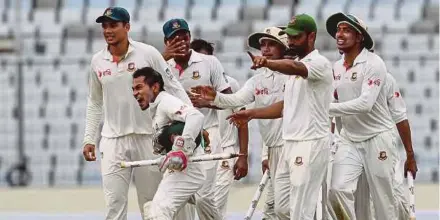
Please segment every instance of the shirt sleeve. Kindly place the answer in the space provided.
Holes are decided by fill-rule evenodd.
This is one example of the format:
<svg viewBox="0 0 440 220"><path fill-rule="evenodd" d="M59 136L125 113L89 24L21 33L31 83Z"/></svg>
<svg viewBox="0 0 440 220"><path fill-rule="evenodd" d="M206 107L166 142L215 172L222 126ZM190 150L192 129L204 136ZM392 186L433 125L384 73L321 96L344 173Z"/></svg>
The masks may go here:
<svg viewBox="0 0 440 220"><path fill-rule="evenodd" d="M83 142L83 146L87 144L91 144L96 145L96 137L98 130L102 117L103 96L102 91L102 86L98 76L95 71L91 68L89 75L89 83L88 81L89 92L87 102L86 118L85 133Z"/></svg>
<svg viewBox="0 0 440 220"><path fill-rule="evenodd" d="M202 129L204 118L203 114L201 113L191 105L187 105L177 98L171 96L167 96L169 97L165 100L166 105L160 109L167 115L167 117L173 121L181 121L185 123L184 129L181 136L185 139L191 139L193 142L200 133Z"/></svg>
<svg viewBox="0 0 440 220"><path fill-rule="evenodd" d="M150 49L148 54L146 54L147 58L146 59L150 61L151 65L151 67L160 73L164 81L164 88L167 92L183 101L185 103L189 105L192 105L190 100L186 92L183 87L177 79L173 74L168 64L163 58L159 51L153 47L150 46L151 49Z"/></svg>
<svg viewBox="0 0 440 220"><path fill-rule="evenodd" d="M255 100L254 91L254 78L250 78L241 89L236 92L232 94L224 94L217 92L214 102L215 105L220 108L238 108L246 105L251 103Z"/></svg>
<svg viewBox="0 0 440 220"><path fill-rule="evenodd" d="M331 65L330 64L327 60L321 58L317 58L315 59L308 59L300 60L299 62L303 63L307 69L308 70L308 74L307 78L311 80L319 80L323 78L328 71L326 70L331 69Z"/></svg>
<svg viewBox="0 0 440 220"><path fill-rule="evenodd" d="M227 82L225 77L224 74L224 69L220 62L216 57L212 56L211 65L211 71L210 80L212 84L216 91L222 91L230 87L229 83Z"/></svg>
<svg viewBox="0 0 440 220"><path fill-rule="evenodd" d="M381 62L375 62L367 66L365 71L365 75L363 80L362 85L361 95L357 98L349 101L336 103L331 103L329 113L330 111L330 116L336 117L343 116L367 113L371 110L376 101L385 80L387 72L385 65L382 60Z"/></svg>
<svg viewBox="0 0 440 220"><path fill-rule="evenodd" d="M407 119L407 110L406 105L401 95L400 90L395 79L390 74L387 78L386 84L389 85L387 99L389 110L393 120L396 124Z"/></svg>

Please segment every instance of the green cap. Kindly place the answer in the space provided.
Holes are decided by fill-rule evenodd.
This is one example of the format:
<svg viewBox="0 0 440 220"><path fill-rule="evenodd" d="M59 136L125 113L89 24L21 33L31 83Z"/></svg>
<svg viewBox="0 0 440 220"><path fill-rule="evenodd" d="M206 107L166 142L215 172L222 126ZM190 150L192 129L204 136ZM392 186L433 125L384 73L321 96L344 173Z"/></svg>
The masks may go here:
<svg viewBox="0 0 440 220"><path fill-rule="evenodd" d="M102 23L107 20L117 21L126 22L130 22L130 16L127 10L121 7L109 7L104 11L103 15L99 17L96 19L96 23Z"/></svg>
<svg viewBox="0 0 440 220"><path fill-rule="evenodd" d="M288 24L286 29L280 32L279 35L286 34L291 36L295 36L303 32L316 32L317 30L317 26L314 19L310 16L306 14L301 14L294 16Z"/></svg>
<svg viewBox="0 0 440 220"><path fill-rule="evenodd" d="M158 140L159 144L166 148L166 152L170 152L173 145L173 144L170 139L172 135L182 135L185 126L185 122L175 121L174 122L167 126L163 127L162 133L159 135ZM202 138L200 132L195 141L196 142L196 146L199 146L201 142L201 138Z"/></svg>
<svg viewBox="0 0 440 220"><path fill-rule="evenodd" d="M190 30L187 22L183 19L179 18L175 18L168 21L163 25L163 32L165 36L165 38L169 38L175 33L180 30L185 30L189 32L190 32Z"/></svg>

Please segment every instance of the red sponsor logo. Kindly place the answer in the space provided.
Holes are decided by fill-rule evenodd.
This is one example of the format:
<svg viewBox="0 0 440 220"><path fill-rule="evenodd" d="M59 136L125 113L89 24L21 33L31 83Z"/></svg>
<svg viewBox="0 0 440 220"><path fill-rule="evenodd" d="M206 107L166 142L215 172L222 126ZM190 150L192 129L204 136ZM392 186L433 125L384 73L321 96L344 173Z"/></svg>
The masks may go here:
<svg viewBox="0 0 440 220"><path fill-rule="evenodd" d="M394 96L398 98L399 96L400 98L400 93L399 92L395 92Z"/></svg>
<svg viewBox="0 0 440 220"><path fill-rule="evenodd" d="M103 71L98 71L98 75L100 79L101 78L104 76L110 76L111 75L111 71L112 70L108 69L106 70L102 72Z"/></svg>
<svg viewBox="0 0 440 220"><path fill-rule="evenodd" d="M256 88L255 91L255 95L268 95L269 93L267 88L264 88L260 89Z"/></svg>
<svg viewBox="0 0 440 220"><path fill-rule="evenodd" d="M381 80L379 79L374 80L370 79L368 81L368 85L371 86L374 84L374 85L379 86L380 86Z"/></svg>

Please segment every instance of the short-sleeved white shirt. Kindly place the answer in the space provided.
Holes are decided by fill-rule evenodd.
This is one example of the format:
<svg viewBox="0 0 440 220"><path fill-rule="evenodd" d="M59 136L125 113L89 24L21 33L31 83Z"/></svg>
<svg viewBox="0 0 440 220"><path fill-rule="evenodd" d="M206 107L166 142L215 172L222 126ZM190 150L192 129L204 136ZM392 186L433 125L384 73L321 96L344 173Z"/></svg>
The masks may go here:
<svg viewBox="0 0 440 220"><path fill-rule="evenodd" d="M394 127L394 123L391 118L387 102L387 98L388 92L384 86L387 82L387 71L384 62L379 56L364 49L356 58L352 66L347 69L344 65L344 58L336 62L333 67L338 102L330 104L330 112L331 116L341 117L342 129L341 135L354 142L360 142L371 138L382 132L392 129Z"/></svg>
<svg viewBox="0 0 440 220"><path fill-rule="evenodd" d="M219 130L221 139L220 146L222 147L237 146L238 140L238 131L236 127L232 124L228 123L230 122L226 120L227 117L233 113L233 111L237 111L241 108L231 109L218 110L217 112L219 120ZM237 92L240 88L238 81L231 77L226 75L226 79L230 86L233 93ZM221 148L216 148L219 149Z"/></svg>
<svg viewBox="0 0 440 220"><path fill-rule="evenodd" d="M273 71L267 68L261 68L256 70L257 74L247 80L244 86L238 91L233 94L219 94L218 92L213 104L223 108L236 107L243 106L255 102L254 108L266 107L271 105L284 99L284 93L285 83L289 76ZM270 147L277 147L283 145L282 132L282 124L283 118L267 120L264 119L258 120L259 128L264 144Z"/></svg>
<svg viewBox="0 0 440 220"><path fill-rule="evenodd" d="M390 113L393 120L396 124L403 121L407 119L407 110L405 102L400 92L399 86L398 85L394 77L389 73L388 73L384 87L387 92L387 101Z"/></svg>
<svg viewBox="0 0 440 220"><path fill-rule="evenodd" d="M318 139L329 135L330 130L329 117L329 105L332 100L333 80L331 63L315 49L305 57L298 61L303 63L308 70L308 77L304 78L299 76L290 76L286 83L284 97L283 124L283 139L287 140L302 141Z"/></svg>
<svg viewBox="0 0 440 220"><path fill-rule="evenodd" d="M168 62L172 69L175 75L186 91L190 91L192 87L202 85L206 85L214 87L218 91L223 91L231 86L226 82L224 75L224 70L219 60L215 56L202 54L195 51L191 49L191 56L188 63L188 67L182 72L177 68L175 60L171 58ZM218 126L218 118L216 110L212 109L204 108L202 109L197 109L205 115L204 129L206 129L214 126Z"/></svg>
<svg viewBox="0 0 440 220"><path fill-rule="evenodd" d="M132 74L138 69L145 67L151 67L160 73L164 80L164 86L167 91L190 105L192 105L185 91L181 85L173 75L168 65L159 52L152 46L139 42L129 40L129 46L128 51L124 58L118 62L114 62L112 56L107 48L96 53L93 57L91 63L91 70L89 78L89 89L86 125L86 130L84 140L84 144L95 144L95 138L103 113L103 121L102 136L110 138L119 137L133 133L140 134L152 134L152 122L149 114L141 110L137 102L133 96L132 87L133 83Z"/></svg>

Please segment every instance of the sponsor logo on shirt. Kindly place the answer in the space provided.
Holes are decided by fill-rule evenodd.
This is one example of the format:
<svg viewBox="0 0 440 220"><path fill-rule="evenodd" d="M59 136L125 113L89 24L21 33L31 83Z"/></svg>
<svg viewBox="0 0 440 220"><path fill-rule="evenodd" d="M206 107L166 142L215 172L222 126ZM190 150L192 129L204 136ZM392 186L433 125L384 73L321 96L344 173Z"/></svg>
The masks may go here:
<svg viewBox="0 0 440 220"><path fill-rule="evenodd" d="M170 69L168 68L165 69L166 74L170 80L171 78L172 80L173 76Z"/></svg>
<svg viewBox="0 0 440 220"><path fill-rule="evenodd" d="M200 74L198 70L194 71L193 72L193 76L191 78L195 80L198 80L200 78Z"/></svg>
<svg viewBox="0 0 440 220"><path fill-rule="evenodd" d="M98 75L100 79L101 78L105 76L110 76L111 75L111 71L112 70L108 69L104 71L98 71Z"/></svg>
<svg viewBox="0 0 440 220"><path fill-rule="evenodd" d="M370 86L377 85L375 86L380 86L380 79L374 79L376 80L369 79L368 81L368 85Z"/></svg>
<svg viewBox="0 0 440 220"><path fill-rule="evenodd" d="M378 159L383 161L387 159L387 156L386 151L381 151L380 150Z"/></svg>
<svg viewBox="0 0 440 220"><path fill-rule="evenodd" d="M127 71L132 72L136 70L135 63L134 62L130 62L128 65Z"/></svg>
<svg viewBox="0 0 440 220"><path fill-rule="evenodd" d="M268 95L269 93L268 89L266 88L258 89L257 87L255 90L255 95Z"/></svg>
<svg viewBox="0 0 440 220"><path fill-rule="evenodd" d="M400 93L399 92L395 92L394 95L397 99L398 98L400 97Z"/></svg>
<svg viewBox="0 0 440 220"><path fill-rule="evenodd" d="M334 76L334 80L336 80L336 81L341 79L341 75L339 73L338 75Z"/></svg>
<svg viewBox="0 0 440 220"><path fill-rule="evenodd" d="M296 157L295 162L294 164L298 166L302 165L303 163L302 157L298 157L300 156Z"/></svg>

